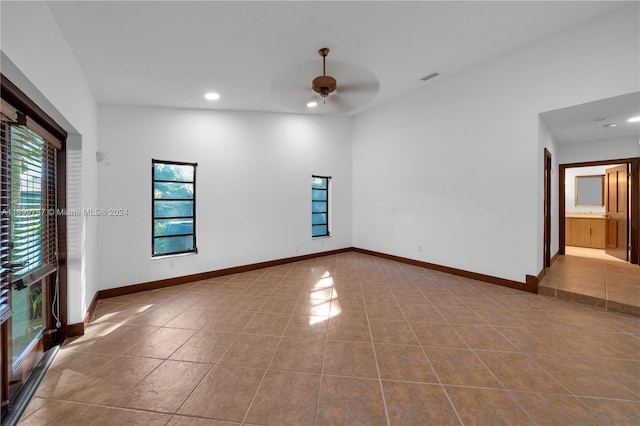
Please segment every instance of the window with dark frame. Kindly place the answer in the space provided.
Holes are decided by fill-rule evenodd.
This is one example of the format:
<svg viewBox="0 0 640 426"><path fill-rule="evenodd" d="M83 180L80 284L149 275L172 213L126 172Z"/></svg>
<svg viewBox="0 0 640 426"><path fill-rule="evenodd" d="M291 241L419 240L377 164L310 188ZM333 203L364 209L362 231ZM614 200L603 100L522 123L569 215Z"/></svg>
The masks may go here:
<svg viewBox="0 0 640 426"><path fill-rule="evenodd" d="M317 237L330 236L329 221L329 184L331 177L325 176L314 176L312 178L312 184L311 188L312 196L311 205L312 233L312 237Z"/></svg>
<svg viewBox="0 0 640 426"><path fill-rule="evenodd" d="M190 253L197 253L196 236L196 173L197 163L189 163L157 160L153 159L152 167L152 257Z"/></svg>
<svg viewBox="0 0 640 426"><path fill-rule="evenodd" d="M65 338L67 326L66 283L66 262L59 262L58 253L67 253L66 221L60 212L66 209L65 145L67 132L2 74L1 78L0 127L0 230L0 326L0 360L2 365L0 377L0 413L10 424L19 410L11 411L12 406L18 407L23 401L21 390L28 388L33 380L35 367L48 349Z"/></svg>

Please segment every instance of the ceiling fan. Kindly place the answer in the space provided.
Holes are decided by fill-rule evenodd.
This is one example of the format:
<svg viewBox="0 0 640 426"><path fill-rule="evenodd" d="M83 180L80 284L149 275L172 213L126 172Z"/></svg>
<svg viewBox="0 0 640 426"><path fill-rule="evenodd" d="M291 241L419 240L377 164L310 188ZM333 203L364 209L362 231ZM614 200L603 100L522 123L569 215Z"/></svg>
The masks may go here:
<svg viewBox="0 0 640 426"><path fill-rule="evenodd" d="M317 75L317 60L306 61L286 67L274 79L271 84L271 91L275 100L290 111L297 112L310 112L311 105L316 105L313 99L319 97L324 100L322 108L315 109L315 113L326 114L339 114L355 110L371 102L379 92L379 83L375 75L363 66L338 60L331 60L331 75L327 75L326 68L326 58L331 49L324 47L317 51L323 59L322 75L313 78L309 88L309 80L313 74ZM340 79L339 87L335 77Z"/></svg>
<svg viewBox="0 0 640 426"><path fill-rule="evenodd" d="M318 52L323 58L323 75L315 78L312 82L312 87L315 92L319 93L322 97L326 97L335 91L337 87L336 79L331 76L326 75L326 57L329 53L329 48L321 48Z"/></svg>

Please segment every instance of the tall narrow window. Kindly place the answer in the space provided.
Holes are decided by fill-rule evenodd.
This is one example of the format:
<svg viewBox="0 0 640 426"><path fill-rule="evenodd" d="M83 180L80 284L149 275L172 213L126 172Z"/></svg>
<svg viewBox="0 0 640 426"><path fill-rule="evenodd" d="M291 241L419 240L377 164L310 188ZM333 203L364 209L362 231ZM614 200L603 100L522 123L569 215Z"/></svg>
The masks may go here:
<svg viewBox="0 0 640 426"><path fill-rule="evenodd" d="M152 249L152 256L159 256L197 252L195 219L196 211L196 163L187 163L152 160L153 199L152 214L153 218Z"/></svg>
<svg viewBox="0 0 640 426"><path fill-rule="evenodd" d="M312 237L330 236L329 222L329 183L331 178L326 176L312 176L312 185L311 189L312 195L311 205L312 233Z"/></svg>

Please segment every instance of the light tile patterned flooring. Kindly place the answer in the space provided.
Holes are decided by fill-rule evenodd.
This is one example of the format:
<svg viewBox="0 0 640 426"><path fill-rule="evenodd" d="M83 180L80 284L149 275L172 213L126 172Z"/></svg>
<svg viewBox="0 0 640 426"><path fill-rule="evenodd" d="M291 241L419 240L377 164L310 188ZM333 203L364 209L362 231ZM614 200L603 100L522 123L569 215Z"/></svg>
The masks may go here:
<svg viewBox="0 0 640 426"><path fill-rule="evenodd" d="M87 334L65 344L22 418L21 425L103 425L126 424L163 425L421 425L640 424L640 318L604 311L573 303L505 288L352 252L100 301Z"/></svg>
<svg viewBox="0 0 640 426"><path fill-rule="evenodd" d="M551 267L546 270L545 276L539 286L539 293L550 296L581 303L607 310L640 316L640 266L621 261L600 259L568 255L558 257Z"/></svg>

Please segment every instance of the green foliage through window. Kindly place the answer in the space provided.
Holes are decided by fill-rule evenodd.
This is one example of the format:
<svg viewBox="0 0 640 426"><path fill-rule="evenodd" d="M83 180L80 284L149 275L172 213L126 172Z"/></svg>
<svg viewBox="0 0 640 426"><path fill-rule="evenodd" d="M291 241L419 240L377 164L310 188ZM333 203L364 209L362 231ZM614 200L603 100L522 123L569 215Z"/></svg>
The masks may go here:
<svg viewBox="0 0 640 426"><path fill-rule="evenodd" d="M311 188L312 194L311 206L312 214L312 237L328 236L330 235L329 226L329 183L330 177L318 176L312 176L312 184Z"/></svg>
<svg viewBox="0 0 640 426"><path fill-rule="evenodd" d="M152 255L157 256L186 253L197 253L196 241L195 200L196 170L197 164L152 160L152 174L153 184L152 193L153 197L152 218L153 222Z"/></svg>

